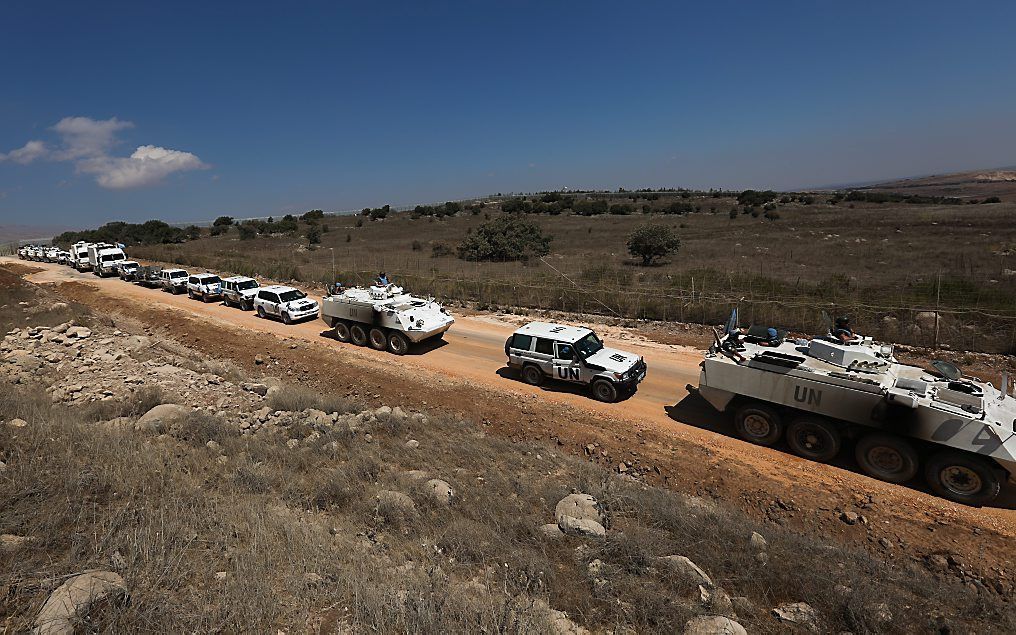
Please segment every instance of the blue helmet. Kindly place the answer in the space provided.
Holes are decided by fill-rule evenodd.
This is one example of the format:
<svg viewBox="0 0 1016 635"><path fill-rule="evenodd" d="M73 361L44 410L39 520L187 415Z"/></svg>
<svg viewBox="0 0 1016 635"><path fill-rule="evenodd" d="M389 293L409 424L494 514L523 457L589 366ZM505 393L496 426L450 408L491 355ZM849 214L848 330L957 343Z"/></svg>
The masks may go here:
<svg viewBox="0 0 1016 635"><path fill-rule="evenodd" d="M775 339L778 337L778 333L776 329L771 327L767 329L767 334L770 339Z"/></svg>

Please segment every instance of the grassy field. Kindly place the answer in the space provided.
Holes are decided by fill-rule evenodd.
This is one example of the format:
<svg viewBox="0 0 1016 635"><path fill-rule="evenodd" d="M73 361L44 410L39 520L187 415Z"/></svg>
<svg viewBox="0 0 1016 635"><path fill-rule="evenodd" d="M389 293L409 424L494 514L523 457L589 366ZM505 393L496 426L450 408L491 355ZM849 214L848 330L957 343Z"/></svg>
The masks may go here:
<svg viewBox="0 0 1016 635"><path fill-rule="evenodd" d="M496 307L514 306L587 312L620 317L719 323L737 302L745 319L809 333L822 329L821 312L851 314L861 332L897 341L925 345L935 343L934 321L917 313L939 309L938 343L974 350L1008 352L1016 349L1016 250L1015 203L955 205L848 203L780 204L776 221L746 213L733 197L693 196L682 200L700 211L679 215L657 213L678 195L666 195L655 201L636 200L633 215L527 215L554 237L548 257L531 262L479 263L433 254L434 244L453 247L488 218L501 213L498 204L440 219L401 213L375 222L359 217L325 217L321 245L308 247L302 222L298 233L239 240L238 230L181 244L133 248L132 256L285 280L324 282L332 278L332 261L340 281L362 283L382 269L414 291ZM643 222L673 226L683 240L681 250L656 267L641 267L625 250L626 235ZM613 194L611 202L633 202L628 194Z"/></svg>

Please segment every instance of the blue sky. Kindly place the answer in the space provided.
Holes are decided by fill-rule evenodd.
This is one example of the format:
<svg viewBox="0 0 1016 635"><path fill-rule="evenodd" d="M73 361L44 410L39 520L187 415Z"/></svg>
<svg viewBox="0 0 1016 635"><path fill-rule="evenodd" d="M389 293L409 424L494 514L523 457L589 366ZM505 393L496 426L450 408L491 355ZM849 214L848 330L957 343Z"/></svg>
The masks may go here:
<svg viewBox="0 0 1016 635"><path fill-rule="evenodd" d="M1013 3L861 2L428 2L380 3L298 2L6 2L0 21L0 154L0 223L89 226L112 219L195 221L225 214L243 217L319 208L330 210L442 200L502 191L656 186L788 188L1016 164L1016 7Z"/></svg>

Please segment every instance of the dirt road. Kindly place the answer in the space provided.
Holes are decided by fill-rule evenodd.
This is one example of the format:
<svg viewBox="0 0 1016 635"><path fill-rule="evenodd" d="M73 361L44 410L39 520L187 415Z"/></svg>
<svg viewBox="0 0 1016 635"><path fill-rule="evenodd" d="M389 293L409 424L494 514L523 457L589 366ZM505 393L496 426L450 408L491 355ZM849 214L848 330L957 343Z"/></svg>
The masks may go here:
<svg viewBox="0 0 1016 635"><path fill-rule="evenodd" d="M490 432L508 437L547 440L566 450L693 494L721 498L759 517L828 535L830 539L865 545L879 558L913 561L939 554L954 556L948 574L1012 595L1016 537L1016 506L1011 489L996 508L976 509L955 505L918 490L881 483L857 473L848 459L836 465L816 464L775 449L755 447L729 436L729 417L716 413L684 388L697 383L700 352L690 348L637 340L637 334L612 330L605 342L644 355L650 372L634 396L618 404L602 404L569 386L530 387L504 369L503 343L515 326L489 315L459 317L444 341L401 358L328 339L325 325L319 320L289 326L232 308L131 285L114 278L102 279L58 265L22 262L40 270L27 277L35 283L56 284L63 295L102 311L126 315L217 356L229 357L250 370L315 383L365 398L447 411L483 423ZM857 511L865 521L850 525L839 519L842 511ZM0 257L0 265L19 261ZM266 363L255 364L256 354Z"/></svg>

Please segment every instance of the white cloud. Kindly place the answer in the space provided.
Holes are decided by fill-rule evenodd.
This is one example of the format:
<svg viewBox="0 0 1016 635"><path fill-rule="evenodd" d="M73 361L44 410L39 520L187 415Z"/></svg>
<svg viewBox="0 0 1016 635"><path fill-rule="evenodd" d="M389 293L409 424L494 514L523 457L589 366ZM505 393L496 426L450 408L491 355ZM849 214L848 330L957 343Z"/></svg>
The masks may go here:
<svg viewBox="0 0 1016 635"><path fill-rule="evenodd" d="M65 117L50 129L59 135L62 143L52 151L43 141L30 141L23 147L4 154L0 152L0 161L7 160L27 164L41 158L73 162L78 172L94 175L97 183L102 187L110 189L126 189L157 184L170 174L210 167L192 153L151 145L141 145L129 157L118 157L111 154L118 141L117 132L134 127L132 122L120 120L115 117L105 120L97 120L86 117Z"/></svg>
<svg viewBox="0 0 1016 635"><path fill-rule="evenodd" d="M157 184L171 173L208 168L195 154L149 145L138 147L130 157L125 158L102 156L89 158L78 162L77 166L80 171L96 175L96 181L100 186L110 189L126 189Z"/></svg>
<svg viewBox="0 0 1016 635"><path fill-rule="evenodd" d="M54 155L61 160L73 160L86 157L105 156L116 142L115 136L118 131L134 127L132 122L118 120L115 116L107 120L96 120L86 117L66 117L53 126L53 130L60 134L64 142L64 147Z"/></svg>
<svg viewBox="0 0 1016 635"><path fill-rule="evenodd" d="M0 153L0 160L8 160L22 164L28 164L47 155L48 151L43 141L33 140L28 142L21 148L13 150L6 154Z"/></svg>

